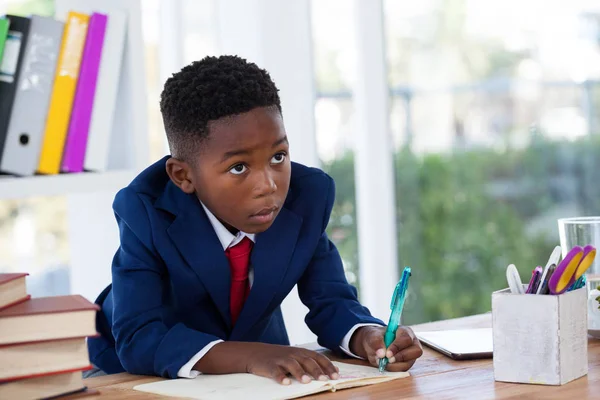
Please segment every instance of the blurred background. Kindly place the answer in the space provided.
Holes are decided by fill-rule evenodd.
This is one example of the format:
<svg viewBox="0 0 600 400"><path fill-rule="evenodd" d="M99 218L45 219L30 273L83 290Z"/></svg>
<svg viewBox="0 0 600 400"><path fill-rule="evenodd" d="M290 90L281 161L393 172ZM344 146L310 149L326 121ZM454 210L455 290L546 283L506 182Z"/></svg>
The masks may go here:
<svg viewBox="0 0 600 400"><path fill-rule="evenodd" d="M423 0L417 1L385 0L379 5L381 60L363 59L370 51L360 36L374 27L361 25L360 1L336 0L314 0L309 2L309 35L302 40L310 44L309 75L314 78L314 108L303 117L315 123L306 140L315 142L318 165L336 179L337 197L328 233L340 251L348 278L368 305L383 310L388 305L367 294L377 292L378 282L395 285L400 269L408 264L414 271L404 315L404 323L411 324L490 311L491 292L506 287L505 268L514 262L527 280L536 265L544 265L558 239L557 217L600 215L600 2L580 0ZM168 72L207 55L219 54L218 20L219 0L141 0L142 10L150 152L152 162L167 153L158 105L159 95ZM36 296L70 293L71 254L68 217L70 203L66 196L0 200L0 271L30 271L29 291ZM53 0L0 0L0 13L53 15ZM370 132L362 128L377 109L366 116L360 106L367 103L384 105L383 132ZM177 61L161 44L174 20L181 39ZM367 176L383 182L372 200L355 184ZM377 204L378 195L392 202L376 215L382 224L368 227L369 207ZM387 99L369 102L371 82L384 82ZM364 258L378 252L377 244L393 246L393 260ZM364 160L376 159L389 160L389 169L368 162L354 163L363 152L370 152ZM165 23L164 10L175 10L176 17ZM367 217L361 236L360 206Z"/></svg>

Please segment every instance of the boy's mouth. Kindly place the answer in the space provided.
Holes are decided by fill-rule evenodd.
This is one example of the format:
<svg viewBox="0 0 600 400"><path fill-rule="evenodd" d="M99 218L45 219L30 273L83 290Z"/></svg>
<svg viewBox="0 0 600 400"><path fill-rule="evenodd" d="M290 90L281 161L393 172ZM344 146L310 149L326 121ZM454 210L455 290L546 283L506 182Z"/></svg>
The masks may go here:
<svg viewBox="0 0 600 400"><path fill-rule="evenodd" d="M273 206L269 207L266 207L255 213L250 216L250 220L257 224L264 224L272 222L278 209L278 206Z"/></svg>

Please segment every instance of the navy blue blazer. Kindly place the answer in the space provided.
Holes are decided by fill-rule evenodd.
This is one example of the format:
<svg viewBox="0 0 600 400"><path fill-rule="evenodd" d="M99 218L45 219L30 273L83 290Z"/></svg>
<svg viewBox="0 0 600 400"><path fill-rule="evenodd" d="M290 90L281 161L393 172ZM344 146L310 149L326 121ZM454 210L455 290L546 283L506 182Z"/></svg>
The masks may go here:
<svg viewBox="0 0 600 400"><path fill-rule="evenodd" d="M254 280L249 296L234 327L230 321L229 300L230 270L226 256L211 223L195 195L187 195L171 182L165 170L166 157L149 167L116 195L113 206L120 233L120 244L112 264L112 284L105 289L96 301L102 308L97 317L97 328L101 336L87 340L91 363L107 373L128 372L176 379L178 370L206 345L215 340L248 341L287 345L289 341L280 309L280 304L297 283L301 301L310 309L304 321L318 338L319 344L336 352L348 331L357 323L384 324L370 315L369 311L358 302L356 289L347 283L338 251L325 233L334 200L335 189L333 180L321 170L292 163L290 188L283 207L270 228L257 236L251 256Z"/></svg>

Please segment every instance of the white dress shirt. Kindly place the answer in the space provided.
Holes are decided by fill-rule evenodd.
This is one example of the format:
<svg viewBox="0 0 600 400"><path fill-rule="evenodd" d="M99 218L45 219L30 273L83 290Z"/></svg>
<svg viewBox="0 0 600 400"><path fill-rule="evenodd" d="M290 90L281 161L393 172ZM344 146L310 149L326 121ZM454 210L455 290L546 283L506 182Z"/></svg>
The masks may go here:
<svg viewBox="0 0 600 400"><path fill-rule="evenodd" d="M206 207L205 205L201 203L224 250L237 244L246 236L255 243L255 234L251 234L239 231L237 235L233 235ZM178 377L183 378L196 378L201 372L192 369L195 364L215 345L223 341L219 339L212 342L207 345L197 353L185 364L178 370ZM352 327L343 339L340 348L347 354L356 358L361 358L349 351L349 342L354 332L359 328L363 326L380 326L378 325L369 323L367 324L358 324ZM249 274L249 283L252 287L253 279L253 271L250 267Z"/></svg>

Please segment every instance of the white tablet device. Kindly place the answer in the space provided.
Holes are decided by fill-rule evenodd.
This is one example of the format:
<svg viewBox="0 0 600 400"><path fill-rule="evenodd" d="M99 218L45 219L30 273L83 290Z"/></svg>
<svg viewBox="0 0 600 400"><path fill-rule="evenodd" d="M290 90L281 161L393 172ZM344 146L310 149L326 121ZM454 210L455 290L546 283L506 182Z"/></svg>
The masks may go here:
<svg viewBox="0 0 600 400"><path fill-rule="evenodd" d="M459 360L492 358L493 350L493 337L491 328L479 328L475 329L461 329L453 330L431 331L415 332L421 343L453 359Z"/></svg>

